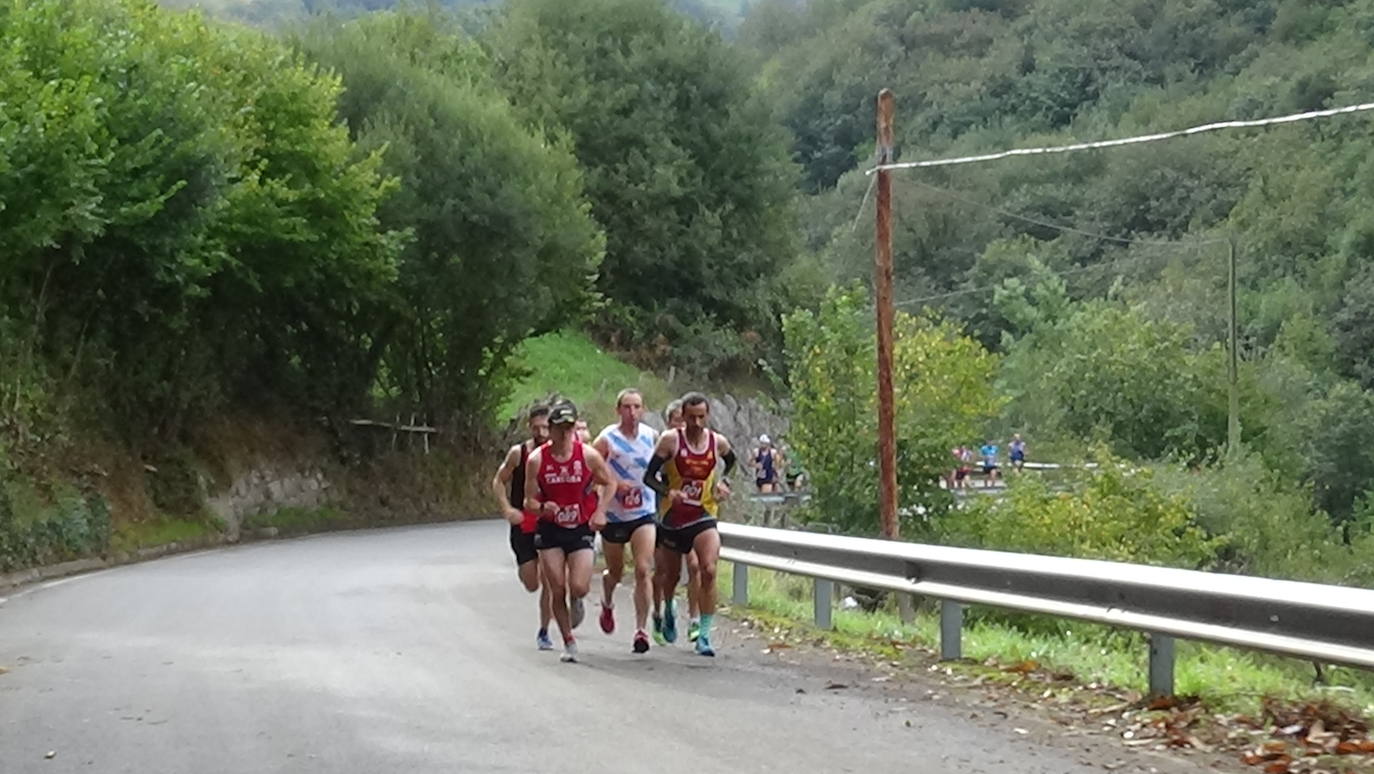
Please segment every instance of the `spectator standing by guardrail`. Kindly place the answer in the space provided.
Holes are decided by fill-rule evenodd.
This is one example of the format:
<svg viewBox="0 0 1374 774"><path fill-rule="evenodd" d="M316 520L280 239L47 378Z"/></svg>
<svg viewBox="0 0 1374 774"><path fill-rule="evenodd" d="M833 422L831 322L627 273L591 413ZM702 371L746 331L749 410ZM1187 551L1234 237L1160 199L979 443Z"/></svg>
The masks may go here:
<svg viewBox="0 0 1374 774"><path fill-rule="evenodd" d="M985 484L986 487L994 486L999 474L999 466L998 462L999 446L992 440L990 439L981 447L980 452L983 462L983 471L986 477Z"/></svg>

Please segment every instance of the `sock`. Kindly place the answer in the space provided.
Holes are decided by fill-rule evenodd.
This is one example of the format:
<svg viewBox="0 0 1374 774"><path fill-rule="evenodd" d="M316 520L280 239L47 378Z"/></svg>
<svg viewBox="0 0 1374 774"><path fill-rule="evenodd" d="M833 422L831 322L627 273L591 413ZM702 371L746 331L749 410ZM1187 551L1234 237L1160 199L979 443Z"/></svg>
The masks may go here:
<svg viewBox="0 0 1374 774"><path fill-rule="evenodd" d="M675 618L675 599L671 599L665 600L665 608L664 610L665 618Z"/></svg>
<svg viewBox="0 0 1374 774"><path fill-rule="evenodd" d="M565 646L575 643L575 637L572 635L564 635L563 640Z"/></svg>
<svg viewBox="0 0 1374 774"><path fill-rule="evenodd" d="M538 631L538 636L543 637L547 637L548 633L547 627L541 627Z"/></svg>
<svg viewBox="0 0 1374 774"><path fill-rule="evenodd" d="M703 613L700 618L700 629L699 638L708 638L711 630L714 614L705 614Z"/></svg>

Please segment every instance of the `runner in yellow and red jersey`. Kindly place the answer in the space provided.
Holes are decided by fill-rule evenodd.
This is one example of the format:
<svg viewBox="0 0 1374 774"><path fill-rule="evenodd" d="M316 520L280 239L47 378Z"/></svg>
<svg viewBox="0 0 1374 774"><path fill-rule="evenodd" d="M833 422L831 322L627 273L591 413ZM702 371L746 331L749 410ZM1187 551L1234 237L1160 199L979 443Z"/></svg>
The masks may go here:
<svg viewBox="0 0 1374 774"><path fill-rule="evenodd" d="M720 540L716 524L719 502L729 496L730 490L723 477L736 465L736 457L726 437L708 428L709 405L705 396L699 393L689 393L682 398L685 428L664 433L660 438L643 480L669 503L658 531L657 574L667 605L665 616L671 615L671 603L680 574L682 556L690 553L696 556L699 566L701 621L695 650L702 656L714 656L710 635L716 604L716 577ZM717 460L725 462L718 478Z"/></svg>

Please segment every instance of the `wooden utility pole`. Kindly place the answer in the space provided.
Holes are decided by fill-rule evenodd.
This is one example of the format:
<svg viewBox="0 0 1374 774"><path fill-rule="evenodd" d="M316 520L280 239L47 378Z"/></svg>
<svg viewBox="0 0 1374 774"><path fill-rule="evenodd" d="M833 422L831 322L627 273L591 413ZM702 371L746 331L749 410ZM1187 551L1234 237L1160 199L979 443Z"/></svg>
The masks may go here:
<svg viewBox="0 0 1374 774"><path fill-rule="evenodd" d="M877 335L878 451L880 478L880 515L883 538L894 539L898 538L894 392L892 379L893 341L893 278L891 212L891 171L880 169L877 174L875 257L874 283ZM893 163L894 94L888 89L883 89L877 96L876 143L878 165Z"/></svg>
<svg viewBox="0 0 1374 774"><path fill-rule="evenodd" d="M1228 374L1228 455L1236 455L1241 449L1241 431L1239 415L1238 369L1237 276L1236 239L1233 235L1228 239L1229 257L1228 283L1229 318L1228 331L1228 347L1229 351Z"/></svg>

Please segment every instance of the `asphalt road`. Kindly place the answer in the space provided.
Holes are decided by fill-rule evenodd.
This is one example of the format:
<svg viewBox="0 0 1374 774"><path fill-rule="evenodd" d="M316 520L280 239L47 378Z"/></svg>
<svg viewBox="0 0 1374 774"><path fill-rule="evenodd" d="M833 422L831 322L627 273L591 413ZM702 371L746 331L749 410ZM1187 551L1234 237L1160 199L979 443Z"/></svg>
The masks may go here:
<svg viewBox="0 0 1374 774"><path fill-rule="evenodd" d="M920 699L919 686L883 686L827 666L823 658L784 664L725 623L719 626L717 659L700 658L682 646L633 655L629 649L628 590L621 590L621 629L607 638L590 614L579 634L583 662L572 666L534 648L534 601L516 584L503 522L470 522L269 542L169 558L17 590L0 607L0 772L198 772L766 772L1100 772L1121 750L1066 739L1028 719L971 720L965 708ZM1200 772L1201 764L1137 757L1116 771ZM848 680L849 689L826 690L836 680Z"/></svg>

